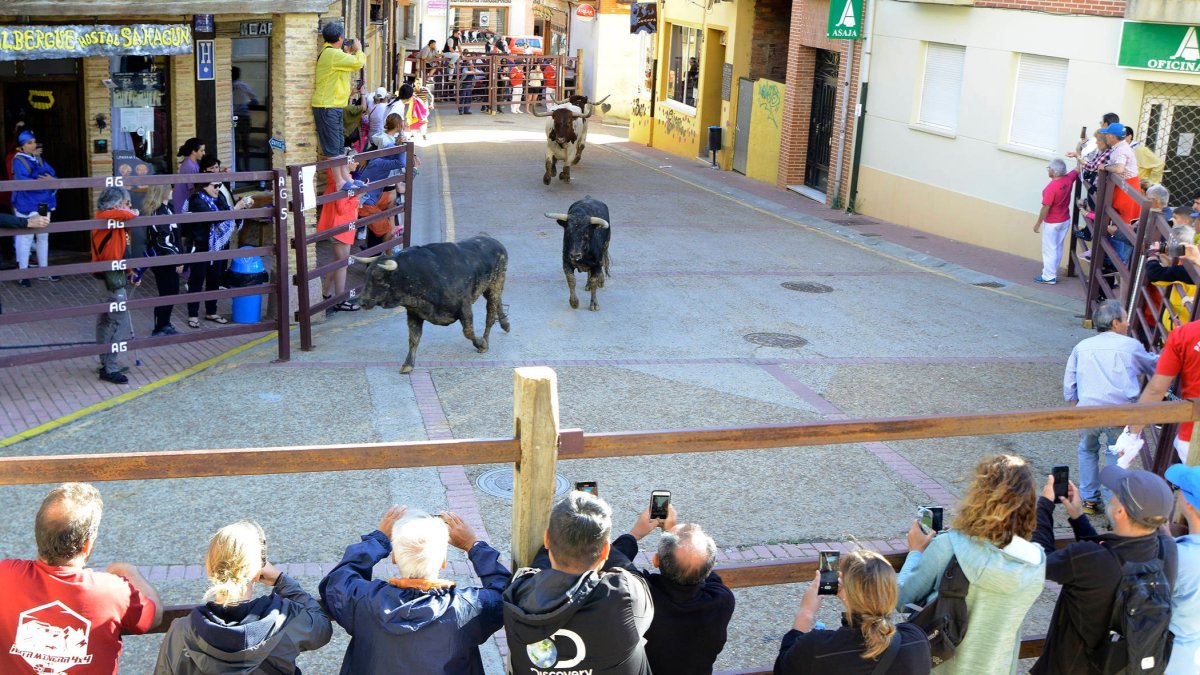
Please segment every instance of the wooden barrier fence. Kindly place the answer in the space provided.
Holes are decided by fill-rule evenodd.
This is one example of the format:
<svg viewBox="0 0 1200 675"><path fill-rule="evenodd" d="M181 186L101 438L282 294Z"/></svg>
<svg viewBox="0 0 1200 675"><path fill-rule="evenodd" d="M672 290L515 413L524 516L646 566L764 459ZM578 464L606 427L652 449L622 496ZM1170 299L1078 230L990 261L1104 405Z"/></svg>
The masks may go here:
<svg viewBox="0 0 1200 675"><path fill-rule="evenodd" d="M961 415L926 416L702 429L589 434L577 429L560 430L556 373L546 366L514 370L514 438L339 445L16 457L0 458L0 485L42 484L69 481L108 481L348 471L514 462L514 494L511 555L515 568L530 562L541 545L553 497L557 461L564 460L814 446L856 443L1056 431L1105 426L1168 424L1200 419L1200 400L1109 406L1044 409ZM733 588L808 582L816 571L816 559L723 565L718 570L727 584ZM1039 655L1042 637L1030 637L1022 641L1021 658ZM171 619L184 615L191 607L172 607L167 610L162 631ZM886 556L895 567L901 566L906 552L891 552ZM1154 458L1143 450L1143 465L1151 466ZM770 671L751 668L742 675Z"/></svg>

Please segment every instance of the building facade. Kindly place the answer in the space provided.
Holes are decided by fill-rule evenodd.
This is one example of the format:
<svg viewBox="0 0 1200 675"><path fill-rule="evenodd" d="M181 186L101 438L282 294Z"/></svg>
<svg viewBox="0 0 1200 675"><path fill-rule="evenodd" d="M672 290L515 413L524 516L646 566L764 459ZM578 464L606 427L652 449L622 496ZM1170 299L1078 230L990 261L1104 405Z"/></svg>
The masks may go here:
<svg viewBox="0 0 1200 675"><path fill-rule="evenodd" d="M1040 237L1032 232L1046 178L1047 161L1074 149L1082 134L1094 133L1104 112L1116 112L1142 142L1166 162L1163 184L1172 192L1171 205L1188 205L1200 186L1200 173L1192 145L1200 127L1200 46L1196 40L1200 2L1090 0L956 0L952 2L875 0L876 27L871 36L869 84L854 207L860 212L947 237L1040 260Z"/></svg>

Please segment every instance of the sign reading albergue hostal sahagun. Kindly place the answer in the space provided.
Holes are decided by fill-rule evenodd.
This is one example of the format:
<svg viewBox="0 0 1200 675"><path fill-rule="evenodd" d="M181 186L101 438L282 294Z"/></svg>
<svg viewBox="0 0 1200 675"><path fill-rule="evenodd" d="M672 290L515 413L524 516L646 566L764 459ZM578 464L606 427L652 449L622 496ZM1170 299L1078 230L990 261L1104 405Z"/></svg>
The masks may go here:
<svg viewBox="0 0 1200 675"><path fill-rule="evenodd" d="M0 61L76 58L90 56L147 55L171 55L192 53L192 37L190 27L185 24L134 24L127 25L0 26Z"/></svg>
<svg viewBox="0 0 1200 675"><path fill-rule="evenodd" d="M1135 22L1124 22L1117 66L1122 67L1174 72L1200 73L1200 41L1197 34L1197 27L1192 25L1162 24Z"/></svg>

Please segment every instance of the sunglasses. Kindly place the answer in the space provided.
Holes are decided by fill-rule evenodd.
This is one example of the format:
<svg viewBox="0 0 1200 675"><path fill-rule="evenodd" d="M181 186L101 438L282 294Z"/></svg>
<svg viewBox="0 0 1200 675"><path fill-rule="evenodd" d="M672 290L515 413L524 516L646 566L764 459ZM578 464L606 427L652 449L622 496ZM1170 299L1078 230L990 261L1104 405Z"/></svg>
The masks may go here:
<svg viewBox="0 0 1200 675"><path fill-rule="evenodd" d="M222 185L222 183L211 183L204 186L207 187L220 188Z"/></svg>

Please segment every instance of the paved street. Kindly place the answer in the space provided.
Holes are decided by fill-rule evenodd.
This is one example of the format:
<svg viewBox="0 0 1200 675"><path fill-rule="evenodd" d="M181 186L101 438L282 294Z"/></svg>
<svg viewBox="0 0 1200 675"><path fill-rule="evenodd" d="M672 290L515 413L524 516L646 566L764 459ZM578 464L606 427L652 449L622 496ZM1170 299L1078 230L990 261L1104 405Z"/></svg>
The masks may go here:
<svg viewBox="0 0 1200 675"><path fill-rule="evenodd" d="M1062 365L1074 342L1088 336L1077 318L1082 306L1074 280L1054 288L1031 287L1037 263L967 247L822 207L795 195L624 142L623 129L593 123L587 151L570 184L542 185L543 122L527 115L463 116L441 114L430 137L416 187L414 244L487 232L504 243L511 256L505 295L513 332L493 331L489 353L477 354L456 327L427 326L412 375L399 375L407 343L403 314L389 309L336 314L314 330L315 350L276 365L271 342L246 349L201 371L3 449L7 455L27 455L510 436L513 366L550 365L558 371L562 425L596 432L721 426L1061 406ZM877 548L899 547L918 505L954 503L978 458L994 451L1023 454L1045 473L1055 463L1075 464L1075 434L1067 432L895 443L564 462L558 466L566 481L596 480L621 532L629 528L654 488L670 489L681 519L698 522L717 539L722 562L810 556L824 542L859 542ZM509 548L511 503L474 487L490 466L102 484L107 506L95 563L124 559L146 567L170 604L194 602L203 594L202 563L208 537L220 526L245 517L259 520L267 531L272 559L284 564L311 591L347 545L372 528L389 503L461 511L502 552ZM541 215L589 194L609 204L612 227L612 276L599 294L600 312L570 309L560 264L561 228ZM739 590L739 605L720 669L770 664L797 608L799 586ZM47 486L0 488L0 548L6 556L33 557L32 516ZM129 638L122 672L146 672L155 659L159 637ZM300 659L305 672L335 673L347 638L339 629L331 647ZM1026 634L1044 630L1052 600L1048 594L1033 611ZM485 649L490 672L502 672L496 644ZM837 602L828 602L823 619L835 623ZM459 555L454 576L468 580ZM658 538L651 534L641 548L651 552Z"/></svg>

